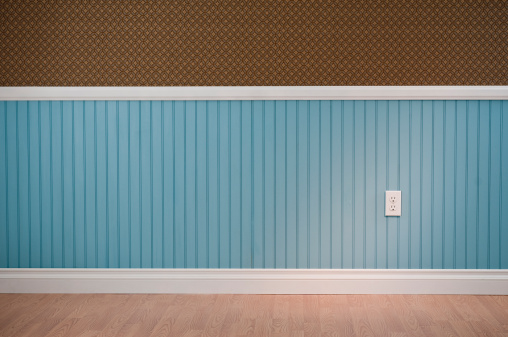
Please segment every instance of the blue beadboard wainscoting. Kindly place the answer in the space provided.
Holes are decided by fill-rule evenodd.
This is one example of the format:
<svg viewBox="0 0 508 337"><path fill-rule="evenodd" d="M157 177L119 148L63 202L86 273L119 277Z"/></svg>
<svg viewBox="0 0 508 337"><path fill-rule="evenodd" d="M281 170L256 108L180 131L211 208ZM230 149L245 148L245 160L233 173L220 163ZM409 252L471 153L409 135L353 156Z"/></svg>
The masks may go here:
<svg viewBox="0 0 508 337"><path fill-rule="evenodd" d="M485 269L508 268L508 101L403 100L330 101L4 101L0 102L0 268L61 268L350 268ZM402 217L384 217L385 190L402 190Z"/></svg>

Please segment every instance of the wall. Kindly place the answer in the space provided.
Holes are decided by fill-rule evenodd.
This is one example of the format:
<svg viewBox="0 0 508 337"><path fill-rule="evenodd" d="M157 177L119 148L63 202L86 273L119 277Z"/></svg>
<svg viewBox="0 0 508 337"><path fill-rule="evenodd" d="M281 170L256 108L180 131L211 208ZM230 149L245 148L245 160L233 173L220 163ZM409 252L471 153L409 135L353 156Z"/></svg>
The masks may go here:
<svg viewBox="0 0 508 337"><path fill-rule="evenodd" d="M265 0L146 1L107 1L103 0L69 1L52 0L36 1L1 1L0 10L0 86L295 86L394 85L508 85L508 6L505 0L357 0L353 1L317 0L298 1L288 0L269 1Z"/></svg>
<svg viewBox="0 0 508 337"><path fill-rule="evenodd" d="M508 268L508 219L508 138L503 134L508 128L508 101L96 101L11 101L0 104L0 267L95 267L276 268ZM402 189L402 218L384 218L384 191L388 189Z"/></svg>

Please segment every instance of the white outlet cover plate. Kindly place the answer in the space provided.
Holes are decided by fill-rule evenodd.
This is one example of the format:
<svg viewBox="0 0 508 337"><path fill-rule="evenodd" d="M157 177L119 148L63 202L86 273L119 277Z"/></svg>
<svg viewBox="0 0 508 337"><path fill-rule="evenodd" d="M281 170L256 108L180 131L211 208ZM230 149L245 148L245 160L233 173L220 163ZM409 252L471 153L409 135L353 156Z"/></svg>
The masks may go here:
<svg viewBox="0 0 508 337"><path fill-rule="evenodd" d="M401 216L401 191L386 191L385 194L385 216Z"/></svg>

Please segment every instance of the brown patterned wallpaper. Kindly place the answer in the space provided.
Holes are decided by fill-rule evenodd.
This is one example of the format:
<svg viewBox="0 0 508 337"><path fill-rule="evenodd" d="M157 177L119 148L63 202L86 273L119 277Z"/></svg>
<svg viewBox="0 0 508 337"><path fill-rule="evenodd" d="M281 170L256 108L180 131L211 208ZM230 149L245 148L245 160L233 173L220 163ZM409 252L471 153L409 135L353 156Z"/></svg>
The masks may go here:
<svg viewBox="0 0 508 337"><path fill-rule="evenodd" d="M388 85L508 85L508 0L285 0L133 1L86 0L6 1L0 3L0 86L207 86Z"/></svg>

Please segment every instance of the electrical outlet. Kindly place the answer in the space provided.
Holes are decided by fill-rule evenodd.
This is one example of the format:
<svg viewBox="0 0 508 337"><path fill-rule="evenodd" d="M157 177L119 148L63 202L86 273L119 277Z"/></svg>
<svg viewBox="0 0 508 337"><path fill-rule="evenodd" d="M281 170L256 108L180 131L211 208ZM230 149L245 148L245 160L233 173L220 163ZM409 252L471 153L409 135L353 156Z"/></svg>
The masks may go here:
<svg viewBox="0 0 508 337"><path fill-rule="evenodd" d="M385 216L401 216L401 191L386 191L385 194L386 203L385 212Z"/></svg>

